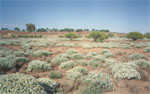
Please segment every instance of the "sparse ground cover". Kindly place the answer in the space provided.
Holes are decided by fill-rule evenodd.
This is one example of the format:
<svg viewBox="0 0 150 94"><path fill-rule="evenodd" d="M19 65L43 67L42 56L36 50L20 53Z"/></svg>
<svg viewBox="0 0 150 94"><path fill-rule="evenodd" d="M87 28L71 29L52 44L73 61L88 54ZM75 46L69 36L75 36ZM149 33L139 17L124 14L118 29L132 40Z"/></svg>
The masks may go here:
<svg viewBox="0 0 150 94"><path fill-rule="evenodd" d="M8 92L10 88L10 92L18 92L15 94L24 93L26 91L21 90L23 87L19 86L21 83L24 87L24 89L35 94L36 91L40 90L41 94L47 94L47 92L53 92L52 94L55 94L54 92L58 92L56 94L113 94L135 94L139 90L145 93L138 93L141 94L149 94L150 92L150 57L150 39L144 39L135 41L125 38L114 37L108 38L102 42L95 42L91 39L87 38L84 34L80 37L72 40L62 37L64 38L58 37L61 35L51 34L42 35L45 37L35 38L26 38L4 39L0 40L0 89L0 93L13 94ZM10 85L12 81L15 83L11 86L6 88L9 83ZM120 93L121 91L125 91L125 93ZM27 87L25 83L28 83ZM12 88L16 86L18 88ZM37 86L37 88L34 87ZM19 90L21 91L15 91Z"/></svg>

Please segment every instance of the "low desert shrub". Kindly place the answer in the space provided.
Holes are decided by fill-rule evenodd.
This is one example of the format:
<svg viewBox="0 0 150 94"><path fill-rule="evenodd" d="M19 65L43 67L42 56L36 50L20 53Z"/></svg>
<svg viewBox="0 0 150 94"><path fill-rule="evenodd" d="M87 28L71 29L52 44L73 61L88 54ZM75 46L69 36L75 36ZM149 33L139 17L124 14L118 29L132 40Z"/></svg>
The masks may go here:
<svg viewBox="0 0 150 94"><path fill-rule="evenodd" d="M0 46L5 45L9 45L11 43L7 41L0 41Z"/></svg>
<svg viewBox="0 0 150 94"><path fill-rule="evenodd" d="M24 51L15 51L14 53L17 57L24 56Z"/></svg>
<svg viewBox="0 0 150 94"><path fill-rule="evenodd" d="M0 69L5 70L7 70L13 68L16 62L15 57L13 56L8 56L6 57L0 57Z"/></svg>
<svg viewBox="0 0 150 94"><path fill-rule="evenodd" d="M38 50L34 52L33 53L34 58L35 57L46 56L53 54L52 53L48 51L44 50Z"/></svg>
<svg viewBox="0 0 150 94"><path fill-rule="evenodd" d="M102 73L104 72L100 73L92 72L87 75L88 76L83 77L83 81L84 81L89 84L94 84L98 86L102 89L104 89L109 90L113 88L113 84L111 80L111 76L107 73Z"/></svg>
<svg viewBox="0 0 150 94"><path fill-rule="evenodd" d="M144 54L134 53L130 55L129 54L128 58L133 60L142 59L146 59L146 56Z"/></svg>
<svg viewBox="0 0 150 94"><path fill-rule="evenodd" d="M52 59L52 63L58 65L62 64L61 63L69 60L66 55L62 54L61 54L57 56L56 56Z"/></svg>
<svg viewBox="0 0 150 94"><path fill-rule="evenodd" d="M96 52L91 52L87 53L87 57L86 55L87 58L91 58L98 55Z"/></svg>
<svg viewBox="0 0 150 94"><path fill-rule="evenodd" d="M150 53L150 47L146 47L145 49L144 47L144 52L149 53Z"/></svg>
<svg viewBox="0 0 150 94"><path fill-rule="evenodd" d="M91 84L93 85L86 86L83 90L79 91L79 94L102 94L102 90L101 90L99 85Z"/></svg>
<svg viewBox="0 0 150 94"><path fill-rule="evenodd" d="M138 44L137 43L136 48L142 48L144 46L142 44Z"/></svg>
<svg viewBox="0 0 150 94"><path fill-rule="evenodd" d="M140 73L135 69L138 67L135 63L131 62L127 62L129 63L116 63L111 66L112 70L112 73L115 79L119 80L122 79L129 79L127 80L132 79L136 79L140 80L141 78Z"/></svg>
<svg viewBox="0 0 150 94"><path fill-rule="evenodd" d="M47 94L47 93L42 86L41 87L37 80L33 77L29 75L22 74L16 73L18 74L12 74L4 75L0 77L0 94L37 94L37 92L40 94Z"/></svg>
<svg viewBox="0 0 150 94"><path fill-rule="evenodd" d="M83 60L85 59L81 60L83 59L79 60L76 60L76 63L77 65L86 66L88 65L87 60Z"/></svg>
<svg viewBox="0 0 150 94"><path fill-rule="evenodd" d="M60 72L52 71L51 70L49 77L51 78L58 79L62 78L62 74Z"/></svg>
<svg viewBox="0 0 150 94"><path fill-rule="evenodd" d="M143 59L138 59L140 60L136 60L135 62L139 67L146 68L150 69L150 62Z"/></svg>
<svg viewBox="0 0 150 94"><path fill-rule="evenodd" d="M134 41L139 39L143 39L144 37L142 33L138 32L130 32L127 34L127 38L134 40Z"/></svg>
<svg viewBox="0 0 150 94"><path fill-rule="evenodd" d="M57 93L57 88L59 88L59 84L54 80L47 78L39 78L38 81L41 86L45 88L44 89L49 93L52 94L55 93L53 94Z"/></svg>
<svg viewBox="0 0 150 94"><path fill-rule="evenodd" d="M79 72L83 74L84 75L88 74L88 71L85 67L79 66L75 67L72 69L68 71L70 72Z"/></svg>
<svg viewBox="0 0 150 94"><path fill-rule="evenodd" d="M73 61L69 61L61 63L60 67L59 65L60 68L69 69L73 68L75 66L75 62Z"/></svg>
<svg viewBox="0 0 150 94"><path fill-rule="evenodd" d="M75 80L80 78L81 76L86 75L88 74L88 70L85 68L80 66L76 66L78 67L74 67L73 69L68 70L66 74L68 79Z"/></svg>
<svg viewBox="0 0 150 94"><path fill-rule="evenodd" d="M82 73L78 72L67 71L66 75L68 79L73 80L79 79L82 75Z"/></svg>
<svg viewBox="0 0 150 94"><path fill-rule="evenodd" d="M100 67L102 65L102 61L99 59L93 59L87 62L88 64L88 66L96 67Z"/></svg>
<svg viewBox="0 0 150 94"><path fill-rule="evenodd" d="M110 50L104 49L104 51L103 49L101 53L106 57L113 57L114 56L112 52Z"/></svg>
<svg viewBox="0 0 150 94"><path fill-rule="evenodd" d="M112 58L107 58L107 60L106 58L104 62L106 62L102 65L105 67L108 67L109 68L114 64L116 63L116 60Z"/></svg>
<svg viewBox="0 0 150 94"><path fill-rule="evenodd" d="M36 71L40 70L44 71L49 70L51 69L51 65L49 63L42 61L38 60L34 60L32 61L28 64L27 71Z"/></svg>
<svg viewBox="0 0 150 94"><path fill-rule="evenodd" d="M84 59L85 58L83 54L79 53L75 53L77 54L68 55L70 59Z"/></svg>
<svg viewBox="0 0 150 94"><path fill-rule="evenodd" d="M28 58L24 57L16 57L16 63L19 62L25 63L29 61Z"/></svg>
<svg viewBox="0 0 150 94"><path fill-rule="evenodd" d="M7 48L3 48L1 49L0 50L0 56L2 57L6 57L10 55L13 55L13 51Z"/></svg>
<svg viewBox="0 0 150 94"><path fill-rule="evenodd" d="M73 49L70 49L65 52L65 53L69 55L75 54L78 53L77 51Z"/></svg>

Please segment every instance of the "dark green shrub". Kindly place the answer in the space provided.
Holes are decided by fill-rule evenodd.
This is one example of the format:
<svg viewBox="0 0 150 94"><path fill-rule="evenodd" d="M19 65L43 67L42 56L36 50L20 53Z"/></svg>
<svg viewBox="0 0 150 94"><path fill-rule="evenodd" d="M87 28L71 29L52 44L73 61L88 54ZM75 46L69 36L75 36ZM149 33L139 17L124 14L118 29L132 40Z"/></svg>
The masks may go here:
<svg viewBox="0 0 150 94"><path fill-rule="evenodd" d="M48 94L57 94L58 92L57 91L59 90L57 90L59 87L59 83L58 83L54 80L47 78L40 78L38 79L40 86L41 84L42 88L43 86L46 92L47 90Z"/></svg>
<svg viewBox="0 0 150 94"><path fill-rule="evenodd" d="M60 72L52 71L50 72L50 76L48 77L58 79L62 77L62 74Z"/></svg>
<svg viewBox="0 0 150 94"><path fill-rule="evenodd" d="M34 52L33 53L34 58L35 57L46 56L53 54L52 53L46 50L38 50Z"/></svg>
<svg viewBox="0 0 150 94"><path fill-rule="evenodd" d="M127 38L134 40L134 41L139 39L143 39L144 37L142 33L138 32L130 32L127 34Z"/></svg>
<svg viewBox="0 0 150 94"><path fill-rule="evenodd" d="M0 69L5 70L7 70L13 68L16 62L15 57L13 56L8 56L6 57L0 57Z"/></svg>
<svg viewBox="0 0 150 94"><path fill-rule="evenodd" d="M65 37L70 39L71 40L72 40L79 37L80 36L74 33L67 33L66 32Z"/></svg>
<svg viewBox="0 0 150 94"><path fill-rule="evenodd" d="M150 39L150 33L145 33L144 36L145 38Z"/></svg>
<svg viewBox="0 0 150 94"><path fill-rule="evenodd" d="M90 37L94 39L94 41L102 41L108 38L108 37L104 32L100 32L94 31L95 32L91 32L89 36Z"/></svg>
<svg viewBox="0 0 150 94"><path fill-rule="evenodd" d="M28 59L25 57L16 57L16 62L20 62L24 63L28 62Z"/></svg>

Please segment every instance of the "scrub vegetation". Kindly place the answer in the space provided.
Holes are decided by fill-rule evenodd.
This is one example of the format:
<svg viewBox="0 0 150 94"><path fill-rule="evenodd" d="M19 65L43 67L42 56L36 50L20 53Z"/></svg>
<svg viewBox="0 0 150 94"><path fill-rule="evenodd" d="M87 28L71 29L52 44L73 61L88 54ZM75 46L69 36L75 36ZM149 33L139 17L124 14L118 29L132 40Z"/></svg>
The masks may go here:
<svg viewBox="0 0 150 94"><path fill-rule="evenodd" d="M10 31L0 32L0 90L0 94L149 94L150 88L150 46L149 33L144 34L137 32L131 32L127 34L110 32L109 30L97 30L91 31L86 29L84 30L80 29L74 30L76 29L67 28L59 30L53 29L53 30L41 28L37 29L34 24L27 24L26 32L21 32L21 29L16 27L14 31ZM139 91L139 93L133 93L133 87L135 91Z"/></svg>

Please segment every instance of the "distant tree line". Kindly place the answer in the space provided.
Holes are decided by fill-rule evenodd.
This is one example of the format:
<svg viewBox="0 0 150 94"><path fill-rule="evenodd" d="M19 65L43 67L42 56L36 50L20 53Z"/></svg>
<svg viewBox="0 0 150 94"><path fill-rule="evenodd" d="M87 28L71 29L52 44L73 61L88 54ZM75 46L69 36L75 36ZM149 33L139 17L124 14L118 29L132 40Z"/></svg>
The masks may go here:
<svg viewBox="0 0 150 94"><path fill-rule="evenodd" d="M80 29L66 28L61 29L55 28L50 29L48 28L36 28L35 24L29 23L30 24L26 24L26 29L22 29L22 31L19 27L15 27L14 30L14 31L25 32L46 32L50 31L57 32L77 32L90 31L96 31L105 32L109 32L109 30L107 29L100 30L96 29L90 29L92 30L86 29ZM2 31L9 31L9 29L7 28L1 28Z"/></svg>

